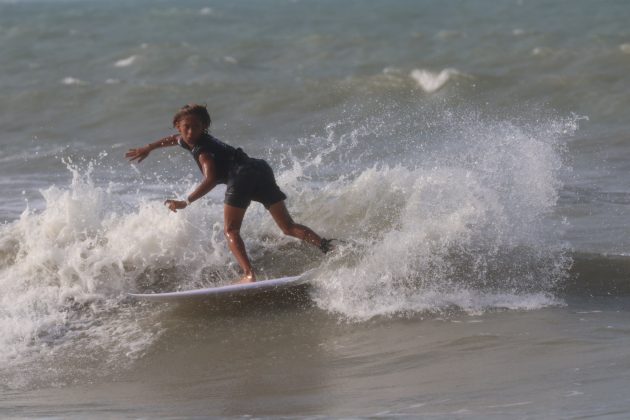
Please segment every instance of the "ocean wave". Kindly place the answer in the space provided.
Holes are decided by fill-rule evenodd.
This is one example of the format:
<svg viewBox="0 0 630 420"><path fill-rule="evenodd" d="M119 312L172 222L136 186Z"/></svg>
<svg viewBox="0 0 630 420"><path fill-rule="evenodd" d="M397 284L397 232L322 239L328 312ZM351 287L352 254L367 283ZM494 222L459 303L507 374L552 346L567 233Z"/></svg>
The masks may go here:
<svg viewBox="0 0 630 420"><path fill-rule="evenodd" d="M498 308L530 309L559 304L555 291L565 279L570 260L555 231L541 222L557 202L562 141L575 127L574 119L527 122L491 120L466 112L394 111L364 120L351 118L326 125L324 138L302 138L297 148L274 154L277 180L289 197L288 206L296 221L305 223L325 236L346 239L331 256L323 258L317 249L283 236L262 206L251 207L242 230L251 258L262 278L298 273L315 268L311 298L321 310L347 320L360 321L382 316L403 316L420 312L440 313L454 306L473 314ZM161 179L150 174L132 186L96 186L92 180L93 162L82 168L66 163L73 179L68 187L51 186L43 191L44 207L39 211L26 209L18 220L0 227L0 330L0 365L14 370L31 360L82 357L88 345L104 348L107 369L115 369L116 360L138 358L159 338L160 326L147 331L164 310L126 309L126 291L165 291L225 284L239 276L223 236L221 195L213 194L183 212L170 213L159 200L148 199ZM185 177L177 183L177 189L193 188L196 177ZM418 126L420 113L427 123L421 136ZM382 141L392 143L383 157ZM164 192L173 187L160 186Z"/></svg>
<svg viewBox="0 0 630 420"><path fill-rule="evenodd" d="M134 64L138 58L138 55L132 55L128 57L123 59L117 60L114 64L115 67L126 67L130 66Z"/></svg>
<svg viewBox="0 0 630 420"><path fill-rule="evenodd" d="M214 14L214 10L212 8L208 7L203 7L205 8L200 9L199 14L202 15L207 16L212 15Z"/></svg>
<svg viewBox="0 0 630 420"><path fill-rule="evenodd" d="M74 85L81 86L88 85L89 83L83 80L73 77L69 76L62 79L61 82L64 85Z"/></svg>
<svg viewBox="0 0 630 420"><path fill-rule="evenodd" d="M0 228L0 288L3 292L0 298L0 330L4 331L0 339L0 364L7 387L24 386L43 380L47 376L44 369L31 376L19 368L35 360L81 359L90 348L102 355L101 368L105 361L113 359L111 367L140 354L145 346L138 344L138 340L146 344L152 341L156 333L141 326L145 317L124 309L120 304L128 279L127 274L134 271L125 262L133 264L133 259L120 258L115 249L124 253L133 253L134 245L125 248L125 233L113 239L110 234L116 235L116 214L108 211L109 206L119 203L111 191L94 186L90 179L90 169L85 173L70 167L73 172L73 181L69 188L50 187L42 192L46 204L44 211L36 212L27 208L18 220Z"/></svg>
<svg viewBox="0 0 630 420"><path fill-rule="evenodd" d="M520 297L529 306L537 300L540 307L558 302L553 294L556 285L566 277L570 259L560 239L562 226L551 227L543 222L556 205L561 185L559 174L564 165L562 157L563 144L576 128L575 119L539 121L535 123L489 120L470 114L424 115L436 129L424 133L433 143L418 144L412 134L405 144L390 147L399 163L385 164L387 160L371 155L371 141L378 145L381 134L392 136L391 113L382 119L389 122L383 126L372 120L363 124L353 124L352 135L341 129L344 124L332 127L323 143L345 156L348 168L357 167L353 174L323 188L319 198L311 201L313 218L325 220L324 226L341 237L353 237L353 244L342 248L340 260L329 261L319 274L314 299L321 308L352 320L422 311L440 311L454 304L474 311L488 309L483 302L493 302L492 296L512 296L510 307L516 307ZM401 133L414 128L398 116L395 138L405 138ZM456 296L479 296L476 304ZM412 114L408 117L416 123L421 116ZM366 169L370 161L383 162Z"/></svg>
<svg viewBox="0 0 630 420"><path fill-rule="evenodd" d="M436 73L423 69L415 69L410 73L410 77L415 80L419 87L427 93L433 93L440 89L455 76L462 75L459 71L451 68L447 68L440 71L441 72Z"/></svg>
<svg viewBox="0 0 630 420"><path fill-rule="evenodd" d="M628 255L593 253L577 252L572 255L573 263L570 272L570 276L563 282L559 286L559 292L564 295L569 296L625 296L630 295L630 256Z"/></svg>

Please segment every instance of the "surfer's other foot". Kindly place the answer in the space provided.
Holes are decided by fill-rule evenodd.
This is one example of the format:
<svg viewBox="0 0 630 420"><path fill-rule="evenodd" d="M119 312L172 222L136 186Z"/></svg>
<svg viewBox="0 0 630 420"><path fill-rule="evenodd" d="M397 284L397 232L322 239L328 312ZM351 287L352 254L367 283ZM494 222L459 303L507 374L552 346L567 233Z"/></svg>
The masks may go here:
<svg viewBox="0 0 630 420"><path fill-rule="evenodd" d="M331 243L336 239L330 239L322 238L319 248L324 254L328 253L334 249L334 245Z"/></svg>
<svg viewBox="0 0 630 420"><path fill-rule="evenodd" d="M256 281L255 276L252 272L251 274L247 274L242 277L241 279L234 283L237 284L241 284L252 283Z"/></svg>

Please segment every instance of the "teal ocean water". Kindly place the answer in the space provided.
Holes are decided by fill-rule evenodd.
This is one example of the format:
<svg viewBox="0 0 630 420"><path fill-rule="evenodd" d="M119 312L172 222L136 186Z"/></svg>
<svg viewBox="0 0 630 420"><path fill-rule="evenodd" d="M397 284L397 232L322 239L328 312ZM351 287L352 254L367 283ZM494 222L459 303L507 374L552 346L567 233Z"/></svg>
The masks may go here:
<svg viewBox="0 0 630 420"><path fill-rule="evenodd" d="M0 337L0 414L11 418L266 416L493 418L628 418L630 251L630 3L621 0L317 1L138 1L0 0ZM149 305L130 300L125 293L180 290L229 283L239 273L223 237L222 185L181 213L168 213L163 200L185 196L201 179L189 155L179 148L158 150L139 165L125 162L124 152L172 133L171 118L180 106L193 102L207 104L213 120L212 135L271 163L294 218L326 236L347 240L328 256L282 235L262 206L254 205L247 211L242 234L261 279L312 271L311 288L297 296L278 296L214 306Z"/></svg>

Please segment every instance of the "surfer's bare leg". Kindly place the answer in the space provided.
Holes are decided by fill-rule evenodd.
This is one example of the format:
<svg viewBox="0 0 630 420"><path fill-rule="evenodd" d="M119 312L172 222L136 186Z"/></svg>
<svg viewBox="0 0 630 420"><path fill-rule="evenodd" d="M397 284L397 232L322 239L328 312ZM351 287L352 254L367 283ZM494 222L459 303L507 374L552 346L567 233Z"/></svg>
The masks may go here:
<svg viewBox="0 0 630 420"><path fill-rule="evenodd" d="M224 232L230 249L244 273L244 276L240 279L239 283L248 283L256 281L255 275L247 254L244 243L240 235L240 230L246 209L231 206L226 204L224 207Z"/></svg>
<svg viewBox="0 0 630 420"><path fill-rule="evenodd" d="M280 201L272 205L268 209L277 225L281 229L284 234L295 237L319 247L322 245L322 238L309 228L306 226L295 223L291 217L285 205L284 201Z"/></svg>

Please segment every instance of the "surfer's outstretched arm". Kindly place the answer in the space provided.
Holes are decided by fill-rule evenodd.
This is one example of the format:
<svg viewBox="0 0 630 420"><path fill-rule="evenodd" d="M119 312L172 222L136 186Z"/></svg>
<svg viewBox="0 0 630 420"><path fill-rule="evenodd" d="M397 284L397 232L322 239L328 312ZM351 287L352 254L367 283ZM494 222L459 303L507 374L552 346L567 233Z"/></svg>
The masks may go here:
<svg viewBox="0 0 630 420"><path fill-rule="evenodd" d="M124 156L129 159L130 163L137 160L138 163L145 159L149 154L153 150L164 147L174 146L178 144L177 139L177 135L171 135L142 147L131 149Z"/></svg>

